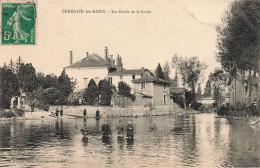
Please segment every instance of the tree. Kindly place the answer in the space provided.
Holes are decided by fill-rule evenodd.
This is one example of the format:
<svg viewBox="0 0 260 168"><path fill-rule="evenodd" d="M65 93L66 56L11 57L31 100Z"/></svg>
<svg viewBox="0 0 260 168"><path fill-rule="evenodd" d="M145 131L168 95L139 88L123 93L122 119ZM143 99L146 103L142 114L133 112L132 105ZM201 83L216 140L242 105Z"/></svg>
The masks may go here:
<svg viewBox="0 0 260 168"><path fill-rule="evenodd" d="M86 88L84 93L83 96L87 104L92 105L96 104L94 103L98 101L98 89L96 84L94 80L92 79L89 81L88 88Z"/></svg>
<svg viewBox="0 0 260 168"><path fill-rule="evenodd" d="M109 81L108 81L104 79L105 80L100 80L99 84L98 85L98 93L99 91L98 95L99 93L100 103L102 105L110 105L113 93L113 90L115 90L115 87L110 84Z"/></svg>
<svg viewBox="0 0 260 168"><path fill-rule="evenodd" d="M259 50L258 47L259 43L259 39L260 21L260 0L245 0L243 1L234 1L231 5L225 16L222 19L222 23L217 26L218 37L218 41L217 46L219 50L217 54L217 58L221 63L222 66L226 71L231 72L231 76L237 74L237 70L249 70L251 69L256 70Z"/></svg>
<svg viewBox="0 0 260 168"><path fill-rule="evenodd" d="M162 68L160 64L161 63L159 63L155 71L155 77L162 79L164 79L164 74L162 70Z"/></svg>
<svg viewBox="0 0 260 168"><path fill-rule="evenodd" d="M2 70L1 81L1 86L3 93L2 91L3 96L3 100L4 108L10 108L11 102L10 102L12 97L15 96L19 96L19 84L16 76L11 69L4 69Z"/></svg>
<svg viewBox="0 0 260 168"><path fill-rule="evenodd" d="M217 45L218 49L217 58L220 63L224 69L231 74L231 77L237 78L237 72L242 76L242 84L243 82L245 71L249 71L249 77L251 77L251 70L254 71L253 81L256 81L256 73L259 67L258 64L260 64L259 54L260 23L260 0L245 0L243 1L236 1L232 2L230 7L226 14L222 19L222 23L217 26L218 36L218 41ZM260 105L260 101L259 97L260 91L258 91L258 108ZM235 93L235 103L236 101L236 91ZM257 83L251 83L251 84L255 85ZM236 82L235 85L236 88Z"/></svg>
<svg viewBox="0 0 260 168"><path fill-rule="evenodd" d="M70 79L66 73L64 69L58 79L58 83L57 88L61 93L61 96L67 99L69 95L73 92L73 88L74 86L73 82L70 81Z"/></svg>
<svg viewBox="0 0 260 168"><path fill-rule="evenodd" d="M225 85L228 78L228 76L226 72L223 69L217 68L216 67L214 71L210 73L209 78L210 86L212 86L214 90L213 95L213 97L217 104L221 103L221 95L223 88Z"/></svg>
<svg viewBox="0 0 260 168"><path fill-rule="evenodd" d="M195 87L199 80L203 78L203 74L205 71L207 67L208 66L204 63L201 63L198 58L198 57L185 58L174 56L176 58L177 62L174 62L174 66L180 74L182 78L183 85L186 85L191 88L193 97L193 100L195 100Z"/></svg>
<svg viewBox="0 0 260 168"><path fill-rule="evenodd" d="M48 74L50 75L46 75L46 76L43 80L41 86L45 89L53 87L57 87L58 83L58 77L54 74Z"/></svg>
<svg viewBox="0 0 260 168"><path fill-rule="evenodd" d="M164 64L163 69L164 79L166 80L170 80L170 71L171 73L169 63L168 61Z"/></svg>
<svg viewBox="0 0 260 168"><path fill-rule="evenodd" d="M131 87L126 83L122 81L118 83L118 95L122 95L122 96L131 98L133 102L135 100L135 96L132 94L131 93Z"/></svg>
<svg viewBox="0 0 260 168"><path fill-rule="evenodd" d="M18 76L19 86L21 87L24 92L33 93L37 88L37 81L35 68L33 67L31 63L29 65L28 63L26 64L22 63L19 68L19 73L17 74Z"/></svg>

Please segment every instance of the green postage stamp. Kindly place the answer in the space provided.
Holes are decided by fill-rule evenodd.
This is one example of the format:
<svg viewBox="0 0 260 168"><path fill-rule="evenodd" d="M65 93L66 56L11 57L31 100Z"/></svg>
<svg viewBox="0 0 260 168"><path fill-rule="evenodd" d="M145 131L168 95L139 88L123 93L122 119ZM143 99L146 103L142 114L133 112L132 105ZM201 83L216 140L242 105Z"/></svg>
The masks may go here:
<svg viewBox="0 0 260 168"><path fill-rule="evenodd" d="M2 33L1 38L2 44L17 45L21 44L22 45L35 45L35 36L36 38L35 32L36 8L35 3L2 3Z"/></svg>

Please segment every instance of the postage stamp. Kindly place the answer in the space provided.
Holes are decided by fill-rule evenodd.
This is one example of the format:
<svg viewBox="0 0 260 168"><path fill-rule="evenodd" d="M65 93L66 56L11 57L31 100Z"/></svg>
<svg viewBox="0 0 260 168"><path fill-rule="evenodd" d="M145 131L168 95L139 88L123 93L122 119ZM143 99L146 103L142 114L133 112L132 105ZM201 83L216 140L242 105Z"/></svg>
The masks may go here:
<svg viewBox="0 0 260 168"><path fill-rule="evenodd" d="M36 38L35 31L35 27L36 7L35 3L2 3L2 11L1 15L2 19L2 31L1 40L3 45L7 44L12 45L35 45L35 36Z"/></svg>

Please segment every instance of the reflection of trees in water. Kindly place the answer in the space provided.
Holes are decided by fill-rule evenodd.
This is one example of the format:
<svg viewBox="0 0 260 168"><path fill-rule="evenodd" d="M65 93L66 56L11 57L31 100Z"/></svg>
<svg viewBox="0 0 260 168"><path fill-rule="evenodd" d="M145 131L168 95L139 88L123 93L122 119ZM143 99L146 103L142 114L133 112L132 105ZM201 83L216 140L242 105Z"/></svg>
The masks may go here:
<svg viewBox="0 0 260 168"><path fill-rule="evenodd" d="M235 167L259 167L260 165L260 159L259 161L260 155L260 129L259 125L251 127L248 123L248 121L242 120L233 120L232 123L229 135L229 140L230 138L229 144L230 154L225 164L230 164Z"/></svg>
<svg viewBox="0 0 260 168"><path fill-rule="evenodd" d="M57 140L68 139L72 139L73 134L72 133L74 132L72 127L69 127L69 124L64 125L63 121L59 119L55 120L57 121L43 121L39 122L39 120L35 121L21 121L11 122L5 123L1 130L0 142L1 146L5 147L9 147L11 146L15 148L35 148L39 146L41 144L45 142L49 142L55 139ZM49 125L48 122L52 122Z"/></svg>

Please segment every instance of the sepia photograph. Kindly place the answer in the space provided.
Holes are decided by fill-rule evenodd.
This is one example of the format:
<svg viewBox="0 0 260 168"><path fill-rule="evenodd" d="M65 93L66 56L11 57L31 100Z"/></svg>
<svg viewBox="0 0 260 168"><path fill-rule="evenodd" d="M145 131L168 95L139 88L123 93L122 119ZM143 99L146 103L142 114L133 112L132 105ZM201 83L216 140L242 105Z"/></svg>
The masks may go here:
<svg viewBox="0 0 260 168"><path fill-rule="evenodd" d="M167 167L260 167L260 86L260 23L260 0L254 0L109 0L0 0L0 41L0 167L20 168L35 167L39 168L116 167L150 168Z"/></svg>

